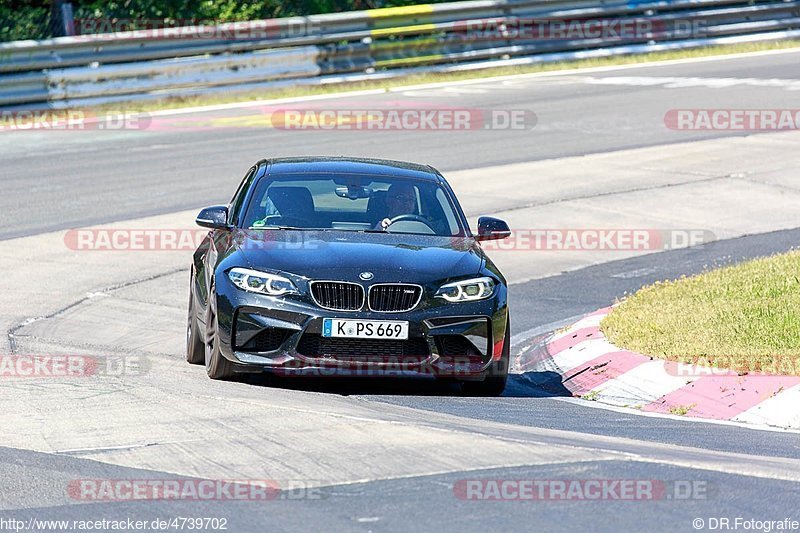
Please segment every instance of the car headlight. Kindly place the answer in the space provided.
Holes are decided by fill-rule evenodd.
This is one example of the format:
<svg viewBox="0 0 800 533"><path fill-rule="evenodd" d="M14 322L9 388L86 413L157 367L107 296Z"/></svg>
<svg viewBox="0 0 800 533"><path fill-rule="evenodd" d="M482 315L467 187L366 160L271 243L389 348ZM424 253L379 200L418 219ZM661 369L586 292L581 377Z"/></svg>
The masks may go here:
<svg viewBox="0 0 800 533"><path fill-rule="evenodd" d="M233 268L228 273L229 279L239 288L246 291L264 294L272 296L278 296L298 291L292 281L285 277L273 274L242 268Z"/></svg>
<svg viewBox="0 0 800 533"><path fill-rule="evenodd" d="M457 302L474 301L489 298L493 293L496 284L494 280L488 277L478 278L448 283L440 287L434 296L443 298L449 302Z"/></svg>

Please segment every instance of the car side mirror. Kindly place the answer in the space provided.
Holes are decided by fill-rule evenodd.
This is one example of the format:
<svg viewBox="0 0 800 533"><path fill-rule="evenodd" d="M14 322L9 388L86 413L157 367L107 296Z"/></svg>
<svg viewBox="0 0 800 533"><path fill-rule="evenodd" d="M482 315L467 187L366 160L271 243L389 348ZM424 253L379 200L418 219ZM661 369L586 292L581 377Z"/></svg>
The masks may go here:
<svg viewBox="0 0 800 533"><path fill-rule="evenodd" d="M478 220L478 234L476 238L480 241L504 239L511 236L511 231L508 225L505 221L491 217L480 217Z"/></svg>
<svg viewBox="0 0 800 533"><path fill-rule="evenodd" d="M202 227L213 229L225 229L229 227L227 220L228 216L228 209L226 206L218 205L204 208L201 210L196 219L196 224Z"/></svg>

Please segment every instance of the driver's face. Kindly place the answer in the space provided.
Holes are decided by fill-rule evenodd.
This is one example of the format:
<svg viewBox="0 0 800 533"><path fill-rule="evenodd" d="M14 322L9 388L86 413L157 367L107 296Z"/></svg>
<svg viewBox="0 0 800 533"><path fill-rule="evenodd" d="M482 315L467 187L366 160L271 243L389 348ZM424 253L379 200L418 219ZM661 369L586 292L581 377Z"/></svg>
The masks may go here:
<svg viewBox="0 0 800 533"><path fill-rule="evenodd" d="M387 199L387 204L393 217L401 214L408 214L413 212L416 200L413 189L400 189L400 190L390 192Z"/></svg>

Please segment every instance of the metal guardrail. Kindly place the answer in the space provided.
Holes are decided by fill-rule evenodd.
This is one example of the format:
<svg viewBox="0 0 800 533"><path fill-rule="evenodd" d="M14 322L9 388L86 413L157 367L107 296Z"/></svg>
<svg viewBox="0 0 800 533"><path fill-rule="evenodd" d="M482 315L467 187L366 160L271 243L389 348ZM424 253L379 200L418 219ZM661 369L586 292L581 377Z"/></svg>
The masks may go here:
<svg viewBox="0 0 800 533"><path fill-rule="evenodd" d="M402 74L411 69L447 69L454 64L467 67L486 60L561 60L606 50L611 53L640 53L668 45L672 48L700 47L724 39L736 41L795 38L800 27L800 0L515 0L479 0L344 13L184 28L176 31L152 30L0 43L0 106L50 104L56 107L210 91L220 87L240 90L272 83L324 83ZM642 24L650 30L628 35L595 37L583 35L518 35L513 30L535 22L588 29L590 24L620 24L626 22Z"/></svg>

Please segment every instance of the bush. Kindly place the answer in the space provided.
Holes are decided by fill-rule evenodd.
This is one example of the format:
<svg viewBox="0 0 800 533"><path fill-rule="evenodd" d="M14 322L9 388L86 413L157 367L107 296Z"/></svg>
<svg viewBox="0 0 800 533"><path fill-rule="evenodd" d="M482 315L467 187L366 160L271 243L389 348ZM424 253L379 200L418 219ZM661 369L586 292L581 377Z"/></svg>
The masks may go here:
<svg viewBox="0 0 800 533"><path fill-rule="evenodd" d="M327 13L418 4L409 0L255 0L249 2L238 0L116 0L109 1L92 0L72 0L74 19L92 19L132 21L139 20L169 24L181 21L177 25L186 25L193 21L219 22L251 20ZM49 2L29 0L20 0L0 5L0 41L27 39L41 39L60 35L60 25L56 17L51 17ZM435 3L445 0L431 0Z"/></svg>
<svg viewBox="0 0 800 533"><path fill-rule="evenodd" d="M9 41L25 39L41 39L50 37L53 33L49 23L50 19L50 7L39 2L24 1L8 3L0 2L0 41Z"/></svg>

